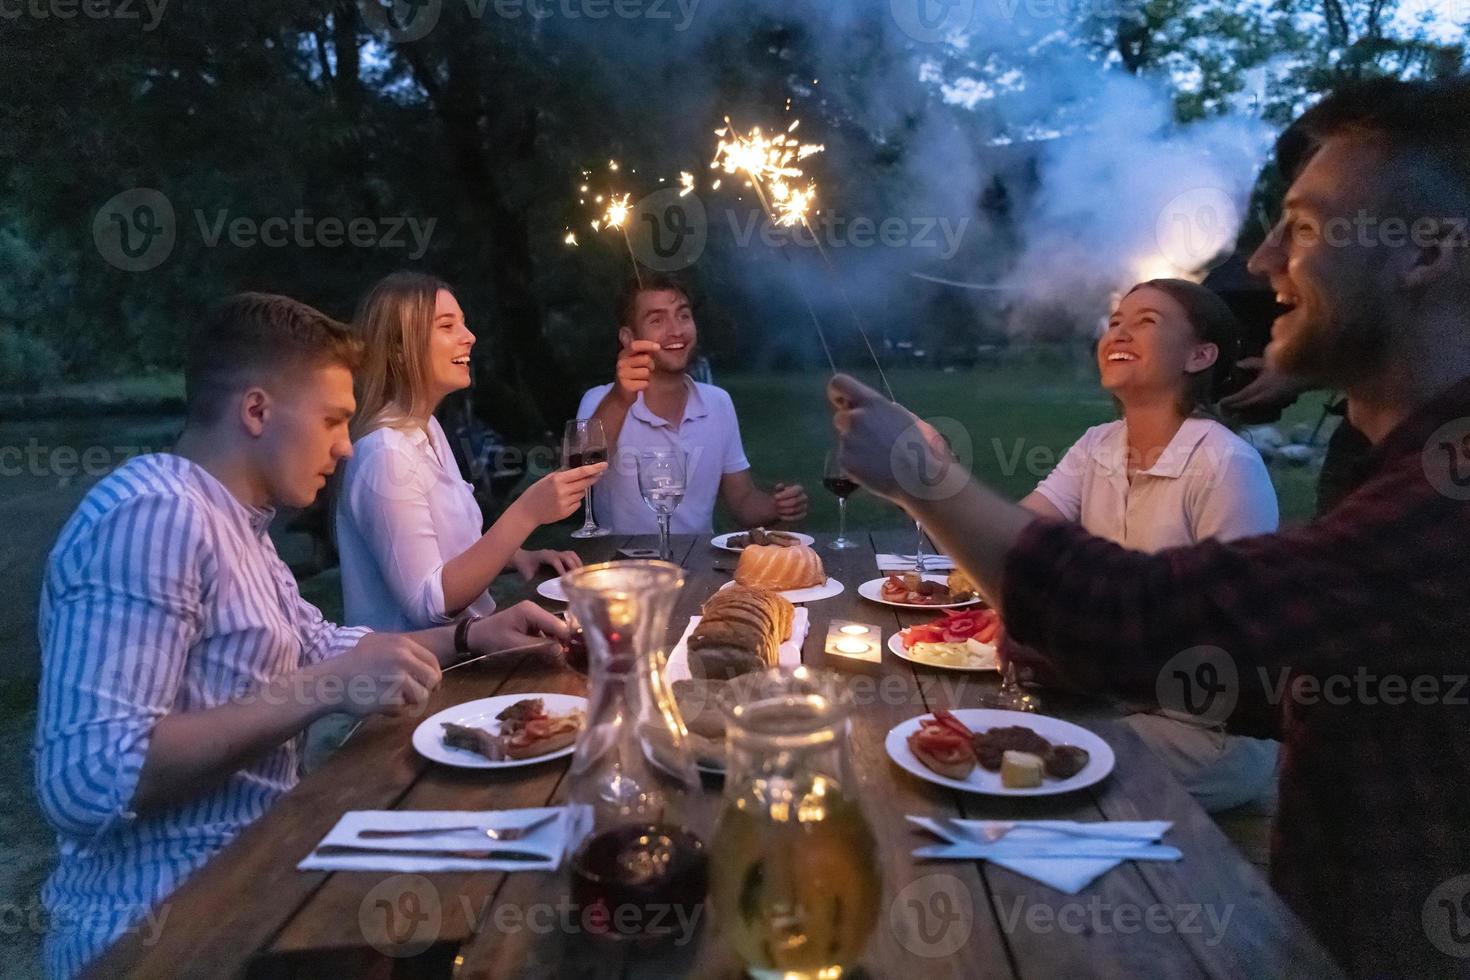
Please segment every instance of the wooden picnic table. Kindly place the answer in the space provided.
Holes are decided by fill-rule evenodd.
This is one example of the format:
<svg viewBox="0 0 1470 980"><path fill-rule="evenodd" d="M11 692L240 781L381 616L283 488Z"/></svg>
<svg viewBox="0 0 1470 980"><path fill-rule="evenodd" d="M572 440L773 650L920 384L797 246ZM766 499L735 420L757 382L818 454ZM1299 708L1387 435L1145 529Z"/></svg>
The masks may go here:
<svg viewBox="0 0 1470 980"><path fill-rule="evenodd" d="M882 740L893 724L937 708L978 707L996 676L917 667L884 651L881 664L825 655L822 642L833 617L881 625L885 635L932 616L862 600L855 587L877 575L875 554L911 549L912 535L885 532L860 537L862 548L820 552L829 573L847 586L843 595L810 604L811 628L802 651L805 664L838 670L872 691L854 717L851 746L861 799L879 845L884 891L879 920L862 959L860 975L885 978L1140 977L1336 977L1337 969L1294 914L1108 705L1042 693L1042 711L1084 725L1110 743L1118 759L1113 774L1090 789L1048 798L1004 799L947 790L912 777L887 759ZM642 978L676 976L739 977L742 969L707 916L690 941L653 950L587 937L568 908L568 871L410 875L368 872L301 872L295 867L347 810L506 809L560 804L567 796L567 760L496 772L454 769L423 760L409 744L417 720L373 718L349 742L166 900L166 917L153 943L128 934L94 964L90 975L188 978L393 976ZM906 814L1010 819L1172 820L1166 841L1184 851L1181 862L1125 862L1073 897L982 861L916 862L910 851L927 840L904 820ZM545 692L586 694L586 679L545 654L494 659L448 672L428 712L498 694ZM671 644L707 596L729 579L714 563L731 564L734 556L711 547L707 537L675 537L675 557L687 575L670 627ZM719 803L720 781L710 778L693 810L693 829L708 842ZM587 562L611 559L619 546L651 547L651 538L610 537L577 543Z"/></svg>

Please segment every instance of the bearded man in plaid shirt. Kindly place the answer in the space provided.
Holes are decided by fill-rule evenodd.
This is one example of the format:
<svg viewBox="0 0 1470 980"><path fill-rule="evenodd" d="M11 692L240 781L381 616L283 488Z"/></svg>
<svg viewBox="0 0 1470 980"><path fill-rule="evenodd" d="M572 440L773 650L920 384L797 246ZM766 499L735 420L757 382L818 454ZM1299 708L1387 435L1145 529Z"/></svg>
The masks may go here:
<svg viewBox="0 0 1470 980"><path fill-rule="evenodd" d="M1126 551L1071 524L1036 519L952 467L932 429L851 378L837 377L829 389L847 468L859 482L905 507L1000 606L1012 639L1036 649L1015 659L1034 675L1214 716L1235 730L1282 740L1279 810L1272 847L1272 882L1353 976L1470 976L1470 760L1470 446L1470 79L1428 82L1375 81L1336 93L1309 110L1278 142L1278 161L1290 181L1281 221L1251 259L1251 270L1269 279L1286 311L1274 323L1266 360L1277 370L1347 392L1349 419L1374 443L1350 494L1318 521L1280 533L1146 554Z"/></svg>

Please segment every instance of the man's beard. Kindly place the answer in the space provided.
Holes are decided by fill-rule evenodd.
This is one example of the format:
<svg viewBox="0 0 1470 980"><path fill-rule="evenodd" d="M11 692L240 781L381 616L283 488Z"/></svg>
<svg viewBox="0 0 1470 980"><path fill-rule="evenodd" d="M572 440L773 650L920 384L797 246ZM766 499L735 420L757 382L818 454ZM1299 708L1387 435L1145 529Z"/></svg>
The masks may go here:
<svg viewBox="0 0 1470 980"><path fill-rule="evenodd" d="M1272 366L1281 372L1318 386L1346 388L1381 371L1385 367L1390 333L1385 305L1380 298L1366 291L1340 304L1303 304L1293 311L1302 320L1294 326L1286 344L1272 344Z"/></svg>

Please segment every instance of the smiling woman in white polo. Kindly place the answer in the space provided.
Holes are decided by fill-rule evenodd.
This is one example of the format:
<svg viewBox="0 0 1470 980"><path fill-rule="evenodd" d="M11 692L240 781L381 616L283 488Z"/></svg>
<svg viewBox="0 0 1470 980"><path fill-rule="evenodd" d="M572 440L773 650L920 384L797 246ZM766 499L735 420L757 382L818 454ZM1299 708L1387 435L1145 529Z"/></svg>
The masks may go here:
<svg viewBox="0 0 1470 980"><path fill-rule="evenodd" d="M1226 540L1275 531L1279 520L1277 497L1259 453L1210 415L1209 408L1237 359L1238 327L1227 305L1209 289L1187 281L1167 279L1137 284L1121 301L1096 349L1102 384L1119 402L1121 419L1090 428L1021 505L1044 517L1079 522L1090 532L1130 548L1152 552L1214 538ZM1275 778L1276 742L1224 734L1223 729L1161 711L1132 713L1126 720L1207 810L1219 810L1243 804L1267 791Z"/></svg>

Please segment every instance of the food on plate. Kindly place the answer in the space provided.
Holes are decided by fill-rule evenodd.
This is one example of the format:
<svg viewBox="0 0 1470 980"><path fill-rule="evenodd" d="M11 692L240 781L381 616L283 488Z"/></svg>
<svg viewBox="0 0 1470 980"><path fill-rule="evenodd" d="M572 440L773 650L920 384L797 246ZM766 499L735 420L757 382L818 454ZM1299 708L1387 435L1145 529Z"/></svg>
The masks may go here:
<svg viewBox="0 0 1470 980"><path fill-rule="evenodd" d="M704 604L699 622L689 636L687 646L690 672L693 677L727 680L737 676L774 666L778 663L780 643L790 635L795 607L782 596L773 591L747 587L738 583L714 593Z"/></svg>
<svg viewBox="0 0 1470 980"><path fill-rule="evenodd" d="M539 698L531 698L518 701L509 706L496 715L496 719L502 722L502 733L508 725L518 727L526 721L546 714L543 700Z"/></svg>
<svg viewBox="0 0 1470 980"><path fill-rule="evenodd" d="M743 549L751 545L786 547L801 545L801 540L792 533L777 531L768 531L763 528L755 528L750 531L732 535L726 539L726 546L730 548Z"/></svg>
<svg viewBox="0 0 1470 980"><path fill-rule="evenodd" d="M946 610L943 616L924 624L906 628L898 634L906 652L912 659L941 666L962 667L970 669L995 669L998 665L996 642L1000 629L999 615L992 609L982 606L976 609L960 611Z"/></svg>
<svg viewBox="0 0 1470 980"><path fill-rule="evenodd" d="M1043 781L1043 758L1027 752L1008 750L1003 753L1001 768L1002 785L1008 788L1033 788L1041 786Z"/></svg>
<svg viewBox="0 0 1470 980"><path fill-rule="evenodd" d="M1051 747L1051 743L1032 729L1022 726L1003 726L974 735L973 746L980 765L990 771L998 771L1002 768L1003 754L1008 751L1018 751L1044 757Z"/></svg>
<svg viewBox="0 0 1470 980"><path fill-rule="evenodd" d="M753 588L775 590L799 589L823 584L827 580L820 557L811 547L799 544L787 547L772 545L751 545L743 550L738 561L734 577L737 583Z"/></svg>
<svg viewBox="0 0 1470 980"><path fill-rule="evenodd" d="M954 779L966 779L975 768L976 758L972 743L974 734L948 711L941 709L934 712L933 716L920 719L920 728L908 736L907 743L910 750L923 765L940 775Z"/></svg>
<svg viewBox="0 0 1470 980"><path fill-rule="evenodd" d="M479 754L494 760L502 757L499 737L483 729L451 723L443 723L445 746L462 749Z"/></svg>
<svg viewBox="0 0 1470 980"><path fill-rule="evenodd" d="M889 573L880 588L880 596L884 601L907 605L943 605L971 601L976 597L973 593L956 594L948 584L923 578L914 572Z"/></svg>
<svg viewBox="0 0 1470 980"><path fill-rule="evenodd" d="M1090 755L1086 750L1070 745L1053 745L1044 760L1046 774L1056 779L1067 779L1081 771L1090 762Z"/></svg>
<svg viewBox="0 0 1470 980"><path fill-rule="evenodd" d="M548 714L540 698L519 700L497 714L498 731L492 732L481 728L450 723L443 723L445 745L472 751L492 761L532 758L562 749L574 743L584 723L584 714L580 709L561 714Z"/></svg>
<svg viewBox="0 0 1470 980"><path fill-rule="evenodd" d="M979 590L966 573L959 569L955 569L949 573L946 584L955 601L962 601L968 598L979 598Z"/></svg>
<svg viewBox="0 0 1470 980"><path fill-rule="evenodd" d="M905 648L910 659L924 664L943 667L979 670L992 670L998 668L998 657L994 647L971 638L960 642L917 642Z"/></svg>

